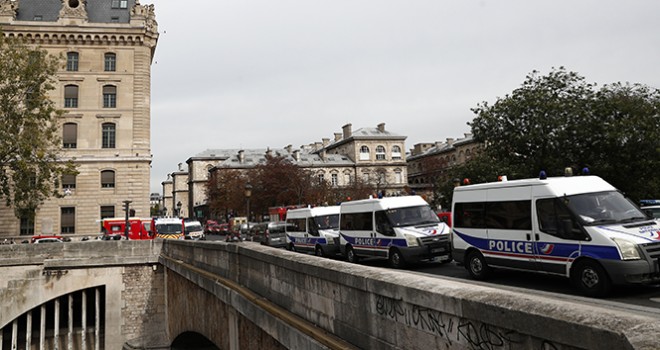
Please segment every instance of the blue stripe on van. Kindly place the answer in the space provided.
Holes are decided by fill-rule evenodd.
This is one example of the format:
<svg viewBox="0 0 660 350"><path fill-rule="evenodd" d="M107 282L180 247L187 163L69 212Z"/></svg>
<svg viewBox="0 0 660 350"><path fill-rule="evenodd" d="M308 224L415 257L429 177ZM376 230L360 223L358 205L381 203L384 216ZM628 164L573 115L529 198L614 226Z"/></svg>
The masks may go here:
<svg viewBox="0 0 660 350"><path fill-rule="evenodd" d="M586 243L582 243L581 254L579 254L580 245L575 243L537 242L509 240L493 240L485 238L474 237L458 231L454 228L454 233L470 245L480 249L485 254L490 254L507 256L521 258L531 258L535 256L533 248L534 243L538 248L538 259L550 261L571 261L580 256L585 256L600 259L620 260L620 256L618 250L615 246L609 246L593 245ZM500 249L491 249L490 244L491 240L497 242Z"/></svg>
<svg viewBox="0 0 660 350"><path fill-rule="evenodd" d="M306 246L314 246L317 244L323 244L323 245L327 244L327 241L325 237L296 237L289 235L287 235L287 236L291 242L295 245Z"/></svg>
<svg viewBox="0 0 660 350"><path fill-rule="evenodd" d="M343 238L350 244L355 247L360 248L387 249L392 246L401 247L407 247L407 243L405 238L391 238L375 237L377 238L369 237L353 237L340 233Z"/></svg>

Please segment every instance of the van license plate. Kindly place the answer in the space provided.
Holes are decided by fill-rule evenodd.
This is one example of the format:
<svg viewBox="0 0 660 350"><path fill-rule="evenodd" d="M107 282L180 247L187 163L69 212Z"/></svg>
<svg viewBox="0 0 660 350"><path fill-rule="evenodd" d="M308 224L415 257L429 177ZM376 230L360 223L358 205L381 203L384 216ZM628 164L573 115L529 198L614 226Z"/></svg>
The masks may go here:
<svg viewBox="0 0 660 350"><path fill-rule="evenodd" d="M433 248L435 249L431 249L431 253L433 253L444 252L445 250L445 248Z"/></svg>
<svg viewBox="0 0 660 350"><path fill-rule="evenodd" d="M271 241L280 241L280 238L271 238Z"/></svg>

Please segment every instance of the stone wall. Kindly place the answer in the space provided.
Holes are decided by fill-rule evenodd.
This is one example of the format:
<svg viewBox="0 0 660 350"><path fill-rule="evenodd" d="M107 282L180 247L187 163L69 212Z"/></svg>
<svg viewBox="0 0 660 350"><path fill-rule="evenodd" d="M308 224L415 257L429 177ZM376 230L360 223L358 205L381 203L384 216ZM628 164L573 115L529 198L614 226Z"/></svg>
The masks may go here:
<svg viewBox="0 0 660 350"><path fill-rule="evenodd" d="M502 290L449 279L423 276L406 272L352 264L247 243L228 245L168 241L164 246L164 255L169 258L229 279L263 297L282 308L360 348L371 349L454 349L458 348L501 349L605 349L660 349L660 327L656 319L610 308L589 305L581 302ZM282 344L286 344L287 336L265 326L259 325ZM195 282L204 288L205 283Z"/></svg>

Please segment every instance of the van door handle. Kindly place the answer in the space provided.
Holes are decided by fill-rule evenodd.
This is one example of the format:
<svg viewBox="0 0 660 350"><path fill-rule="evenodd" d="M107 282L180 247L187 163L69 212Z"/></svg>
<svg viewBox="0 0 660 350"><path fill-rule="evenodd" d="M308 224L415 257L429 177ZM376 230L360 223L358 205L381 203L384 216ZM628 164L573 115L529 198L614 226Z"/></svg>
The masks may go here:
<svg viewBox="0 0 660 350"><path fill-rule="evenodd" d="M528 242L529 241L531 240L531 236L528 232L528 234L526 234L526 238Z"/></svg>
<svg viewBox="0 0 660 350"><path fill-rule="evenodd" d="M535 237L536 241L540 241L540 237L538 233L534 235L536 236Z"/></svg>

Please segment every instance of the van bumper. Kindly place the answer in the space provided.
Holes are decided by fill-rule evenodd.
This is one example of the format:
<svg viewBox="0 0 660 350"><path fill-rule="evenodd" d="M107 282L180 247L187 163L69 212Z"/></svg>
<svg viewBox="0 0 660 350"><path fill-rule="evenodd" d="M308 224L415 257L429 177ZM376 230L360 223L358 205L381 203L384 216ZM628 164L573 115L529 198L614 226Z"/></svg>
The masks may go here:
<svg viewBox="0 0 660 350"><path fill-rule="evenodd" d="M411 263L435 258L439 258L443 261L452 259L451 250L449 244L444 244L440 245L435 245L431 246L425 245L414 247L401 248L400 251L403 257L406 262Z"/></svg>
<svg viewBox="0 0 660 350"><path fill-rule="evenodd" d="M656 284L660 283L660 273L658 263L656 260L651 261L641 260L623 261L619 260L599 260L599 261L608 273L613 284Z"/></svg>

